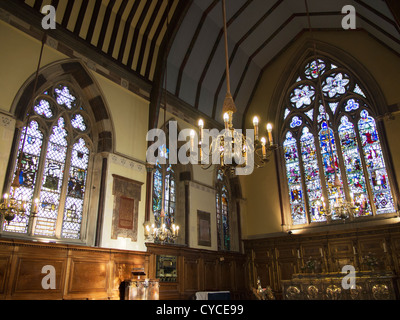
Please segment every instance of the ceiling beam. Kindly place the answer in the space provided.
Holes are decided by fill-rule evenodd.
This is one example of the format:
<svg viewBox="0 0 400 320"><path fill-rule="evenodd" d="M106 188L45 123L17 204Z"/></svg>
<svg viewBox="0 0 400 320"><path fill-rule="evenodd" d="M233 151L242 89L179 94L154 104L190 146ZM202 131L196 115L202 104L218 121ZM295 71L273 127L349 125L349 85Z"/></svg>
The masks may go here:
<svg viewBox="0 0 400 320"><path fill-rule="evenodd" d="M386 3L395 19L397 24L397 28L400 29L400 2L397 0L385 0Z"/></svg>

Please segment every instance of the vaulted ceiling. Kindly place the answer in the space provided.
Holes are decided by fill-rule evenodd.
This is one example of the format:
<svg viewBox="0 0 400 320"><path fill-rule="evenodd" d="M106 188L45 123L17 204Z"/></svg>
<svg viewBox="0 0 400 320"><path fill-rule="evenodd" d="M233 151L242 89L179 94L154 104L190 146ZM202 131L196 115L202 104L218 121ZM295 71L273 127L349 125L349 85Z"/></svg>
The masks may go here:
<svg viewBox="0 0 400 320"><path fill-rule="evenodd" d="M156 81L163 83L162 74L167 73L166 85L169 92L194 110L216 121L222 122L221 108L226 91L225 60L221 0L24 0L18 0L22 6L38 13L44 5L51 4L56 7L58 26L86 43L91 47L132 72L137 76L152 84ZM231 90L238 108L237 117L239 123L249 104L264 70L291 42L308 29L308 22L305 1L299 0L226 0L230 68L231 76ZM400 29L396 21L396 0L307 0L312 27L319 30L342 30L341 23L344 16L341 11L345 5L353 5L357 13L357 29L363 30L376 40L396 53L400 55ZM167 58L167 68L163 67L163 60Z"/></svg>

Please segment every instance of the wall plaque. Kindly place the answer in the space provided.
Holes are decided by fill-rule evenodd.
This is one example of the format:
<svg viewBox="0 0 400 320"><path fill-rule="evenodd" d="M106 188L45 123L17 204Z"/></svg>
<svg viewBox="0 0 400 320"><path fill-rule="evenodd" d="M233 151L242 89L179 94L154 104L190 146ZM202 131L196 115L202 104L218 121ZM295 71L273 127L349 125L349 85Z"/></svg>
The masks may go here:
<svg viewBox="0 0 400 320"><path fill-rule="evenodd" d="M112 233L111 238L116 239L119 237L129 238L135 242L137 241L138 221L138 210L141 197L141 188L143 183L123 177L117 175L113 175L113 188L114 202L112 222Z"/></svg>

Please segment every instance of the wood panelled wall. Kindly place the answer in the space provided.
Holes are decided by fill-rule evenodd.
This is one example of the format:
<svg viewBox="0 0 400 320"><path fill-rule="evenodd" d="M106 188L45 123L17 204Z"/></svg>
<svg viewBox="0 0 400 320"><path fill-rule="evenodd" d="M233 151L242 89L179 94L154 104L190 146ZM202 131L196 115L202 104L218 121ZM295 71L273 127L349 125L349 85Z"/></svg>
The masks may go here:
<svg viewBox="0 0 400 320"><path fill-rule="evenodd" d="M178 280L176 283L160 282L160 300L187 299L193 299L197 291L231 291L231 299L245 299L249 297L250 292L248 280L248 260L246 255L232 252L219 252L195 249L190 249L184 246L168 246L151 244L147 244L148 251L150 254L149 266L150 272L150 278L156 278L156 259L157 255L168 255L177 256L177 272Z"/></svg>
<svg viewBox="0 0 400 320"><path fill-rule="evenodd" d="M120 299L119 286L122 281L131 277L131 272L134 267L142 267L148 274L149 256L146 252L138 252L65 245L9 240L0 240L0 299L15 300L34 300L38 299L53 300L59 300L92 299L96 300L111 299L115 300ZM49 272L41 273L44 266L54 266L56 276L56 289L43 289L42 281Z"/></svg>
<svg viewBox="0 0 400 320"><path fill-rule="evenodd" d="M245 252L250 259L249 274L251 284L256 288L256 281L259 276L263 287L270 286L279 299L282 295L281 280L291 280L293 274L304 272L300 269L310 257L318 262L320 266L316 272L341 272L343 265L353 265L357 271L369 270L363 259L367 254L372 253L378 259L379 263L377 270L393 271L397 278L400 274L400 224L390 226L350 230L340 232L297 234L287 235L280 237L268 238L253 240L245 240ZM400 280L397 280L399 289L400 287Z"/></svg>
<svg viewBox="0 0 400 320"><path fill-rule="evenodd" d="M13 240L6 240L0 239L0 300L35 300L39 299L50 300L92 300L120 300L120 285L122 281L131 279L131 272L133 268L143 268L149 278L155 279L156 273L156 255L177 255L177 264L178 283L160 283L160 299L192 299L196 291L209 291L230 290L234 299L242 299L246 297L248 284L248 261L245 255L236 253L220 253L211 251L192 249L180 246L169 246L148 244L148 252L141 252L47 243ZM48 275L48 271L42 272L44 266L52 266L55 270L55 289L43 289L42 280Z"/></svg>

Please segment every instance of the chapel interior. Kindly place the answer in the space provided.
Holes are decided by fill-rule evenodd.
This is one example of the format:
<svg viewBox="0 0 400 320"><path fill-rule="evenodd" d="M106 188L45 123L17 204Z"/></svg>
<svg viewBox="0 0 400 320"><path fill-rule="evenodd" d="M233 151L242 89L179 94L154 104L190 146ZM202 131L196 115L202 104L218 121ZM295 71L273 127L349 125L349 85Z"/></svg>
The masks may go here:
<svg viewBox="0 0 400 320"><path fill-rule="evenodd" d="M400 3L396 0L0 0L0 184L0 300L132 300L136 299L193 300L213 294L231 300L400 300L400 142ZM343 286L343 277L353 271L357 278L354 287Z"/></svg>

